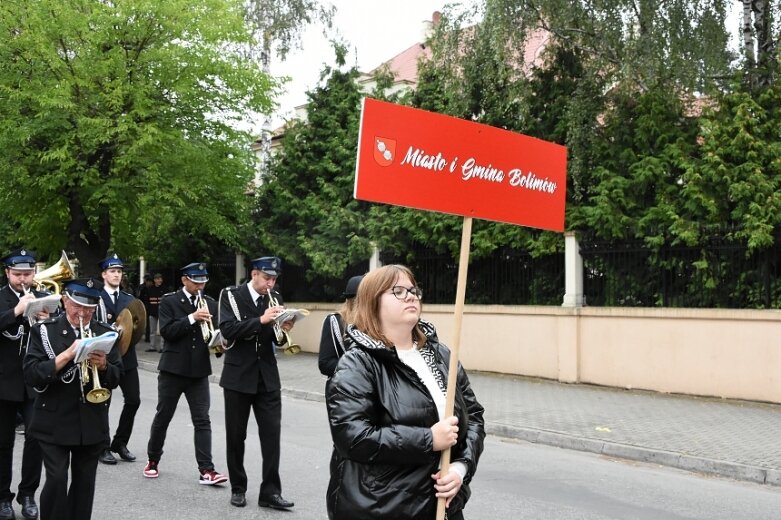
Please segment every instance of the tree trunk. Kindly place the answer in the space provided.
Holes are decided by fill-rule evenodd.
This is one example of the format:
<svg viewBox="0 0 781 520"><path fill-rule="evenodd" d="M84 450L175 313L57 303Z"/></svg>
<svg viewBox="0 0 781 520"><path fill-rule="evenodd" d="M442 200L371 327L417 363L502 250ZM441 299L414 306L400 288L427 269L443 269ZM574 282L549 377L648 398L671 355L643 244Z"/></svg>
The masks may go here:
<svg viewBox="0 0 781 520"><path fill-rule="evenodd" d="M68 230L67 249L77 258L74 267L77 271L77 276L94 276L100 273L98 264L106 255L110 242L110 219L109 213L102 209L99 213L99 232L97 233L91 228L85 211L80 202L78 195L72 194L69 203L71 218Z"/></svg>
<svg viewBox="0 0 781 520"><path fill-rule="evenodd" d="M754 4L755 20L754 24L757 43L757 65L759 73L757 79L759 86L766 87L770 85L771 81L771 69L775 58L774 53L774 42L771 33L771 6L772 2L769 0L755 0Z"/></svg>
<svg viewBox="0 0 781 520"><path fill-rule="evenodd" d="M752 25L753 0L743 0L743 21L742 25L744 54L746 61L746 70L753 70L755 62L754 47L754 35Z"/></svg>

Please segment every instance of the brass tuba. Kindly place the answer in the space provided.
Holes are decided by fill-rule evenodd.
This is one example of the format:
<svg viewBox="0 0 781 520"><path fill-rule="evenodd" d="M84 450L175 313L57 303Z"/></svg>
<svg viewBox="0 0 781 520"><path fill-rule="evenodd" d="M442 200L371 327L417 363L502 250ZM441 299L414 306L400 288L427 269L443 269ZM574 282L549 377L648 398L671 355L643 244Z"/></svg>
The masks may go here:
<svg viewBox="0 0 781 520"><path fill-rule="evenodd" d="M63 250L60 260L53 265L34 275L33 280L36 283L37 289L42 291L47 290L55 294L60 294L60 285L63 281L72 279L76 277L75 272L69 261L66 253Z"/></svg>
<svg viewBox="0 0 781 520"><path fill-rule="evenodd" d="M283 329L279 323L275 320L273 326L277 344L279 345L286 344L282 351L286 354L293 355L299 353L301 349L300 345L293 343L288 332ZM269 306L278 306L279 304L276 298L273 297L271 290L268 290Z"/></svg>

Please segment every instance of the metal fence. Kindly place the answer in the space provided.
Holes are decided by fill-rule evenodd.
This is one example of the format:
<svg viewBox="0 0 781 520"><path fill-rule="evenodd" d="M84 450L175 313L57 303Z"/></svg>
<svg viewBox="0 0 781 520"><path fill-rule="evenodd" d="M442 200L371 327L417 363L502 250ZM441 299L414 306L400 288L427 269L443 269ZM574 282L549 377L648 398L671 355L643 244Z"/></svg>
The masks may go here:
<svg viewBox="0 0 781 520"><path fill-rule="evenodd" d="M474 260L469 264L465 300L469 304L534 305L561 305L564 292L564 253L535 258L526 252L508 249L500 249L488 258ZM458 261L448 255L434 254L422 249L415 252L414 260L408 261L388 255L381 255L383 264L402 263L410 267L424 292L424 298L427 303L452 304L455 300L458 270Z"/></svg>
<svg viewBox="0 0 781 520"><path fill-rule="evenodd" d="M494 304L515 305L520 304L561 305L564 289L564 270L563 253L543 258L534 258L527 253L510 250L500 250L489 258L472 261L469 267L465 302L472 304ZM447 255L436 254L422 248L413 252L410 260L385 253L380 258L382 264L400 263L409 266L424 292L424 302L438 304L454 304L458 271L458 261ZM287 301L309 301L340 302L347 278L368 272L368 260L349 267L343 277L335 278L312 276L307 266L287 264L278 284L280 292Z"/></svg>
<svg viewBox="0 0 781 520"><path fill-rule="evenodd" d="M580 253L583 259L585 303L590 306L692 307L693 308L781 308L781 245L750 254L745 242L734 239L734 234L728 231L715 232L696 247L670 244L651 248L641 240L603 241L591 235L580 235ZM564 253L534 258L527 252L501 248L488 258L472 259L468 269L466 304L561 305L565 291ZM448 255L436 254L422 247L402 258L387 253L381 255L382 264L401 263L411 268L423 290L426 303L454 304L459 262ZM348 267L344 277L313 276L309 265L295 265L287 261L277 286L286 301L313 302L341 302L346 280L368 270L368 260ZM205 291L216 298L223 287L234 284L235 258L215 259L210 263L210 281ZM168 287L179 287L178 268L150 268L149 272L163 272ZM781 244L781 229L776 236L775 244Z"/></svg>
<svg viewBox="0 0 781 520"><path fill-rule="evenodd" d="M687 307L694 308L777 308L781 302L781 285L779 281L779 267L781 263L781 246L776 245L768 250L750 253L745 241L736 240L729 233L715 232L698 246L672 245L651 248L641 240L606 241L587 236L580 236L580 251L584 265L584 293L587 306Z"/></svg>

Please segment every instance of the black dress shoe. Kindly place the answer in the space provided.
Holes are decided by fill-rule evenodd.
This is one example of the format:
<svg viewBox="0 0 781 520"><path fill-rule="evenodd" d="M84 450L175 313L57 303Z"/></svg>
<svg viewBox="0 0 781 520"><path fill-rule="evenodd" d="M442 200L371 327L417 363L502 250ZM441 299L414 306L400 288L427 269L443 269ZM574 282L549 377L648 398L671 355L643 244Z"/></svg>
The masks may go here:
<svg viewBox="0 0 781 520"><path fill-rule="evenodd" d="M99 461L104 464L113 465L117 464L117 460L113 455L110 450L106 449L101 454L99 457Z"/></svg>
<svg viewBox="0 0 781 520"><path fill-rule="evenodd" d="M258 503L260 507L268 507L276 509L286 509L294 507L294 503L286 500L278 494L272 494L274 495L261 496Z"/></svg>
<svg viewBox="0 0 781 520"><path fill-rule="evenodd" d="M17 501L21 504L22 508L22 516L26 519L30 520L34 520L38 518L39 512L38 507L35 501L33 496L21 496L17 497Z"/></svg>
<svg viewBox="0 0 781 520"><path fill-rule="evenodd" d="M136 456L131 452L130 452L126 446L120 446L115 449L111 449L118 454L122 460L126 461L131 462L136 460Z"/></svg>
<svg viewBox="0 0 781 520"><path fill-rule="evenodd" d="M241 492L233 492L230 501L231 505L238 507L242 507L246 506L246 500L245 493Z"/></svg>
<svg viewBox="0 0 781 520"><path fill-rule="evenodd" d="M15 520L15 515L10 500L2 500L0 503L0 520Z"/></svg>

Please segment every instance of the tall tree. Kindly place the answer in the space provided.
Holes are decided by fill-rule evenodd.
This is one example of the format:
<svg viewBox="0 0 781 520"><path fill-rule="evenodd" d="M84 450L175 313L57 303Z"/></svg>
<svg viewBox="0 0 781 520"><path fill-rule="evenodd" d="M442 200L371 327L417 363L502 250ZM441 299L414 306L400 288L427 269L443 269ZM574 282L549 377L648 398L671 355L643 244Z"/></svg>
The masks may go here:
<svg viewBox="0 0 781 520"><path fill-rule="evenodd" d="M0 8L0 118L5 122L0 129L0 214L18 226L24 242L46 254L65 248L76 253L84 266L92 266L113 246L128 256L139 255L175 230L179 236L211 237L236 248L241 235L237 225L248 215L245 188L253 174L253 159L247 145L251 137L238 128L245 113L270 111L274 82L253 63L236 51L252 42L244 23L242 3L237 0L209 0L204 2L139 0L36 0L28 2L2 2Z"/></svg>
<svg viewBox="0 0 781 520"><path fill-rule="evenodd" d="M744 69L753 88L761 88L770 86L774 76L779 71L779 61L777 53L778 43L778 36L773 30L775 24L777 33L778 15L777 10L778 4L772 0L742 0L743 7L742 26L742 41L744 61Z"/></svg>
<svg viewBox="0 0 781 520"><path fill-rule="evenodd" d="M266 247L293 264L311 266L312 275L341 276L347 265L359 258L366 258L369 247L364 230L362 204L352 198L361 93L357 80L359 74L356 68L344 70L346 49L343 45L335 44L336 68L326 66L321 74L321 84L308 93L308 120L294 122L286 128L282 150L274 159L269 172L258 190L256 218Z"/></svg>
<svg viewBox="0 0 781 520"><path fill-rule="evenodd" d="M248 48L250 57L260 62L264 73L271 75L271 58L274 48L280 59L284 60L291 49L299 47L301 33L305 27L318 21L322 22L326 30L330 29L335 7L329 4L323 5L319 0L245 0L246 19L257 45L253 45ZM256 184L260 184L260 176L265 174L270 152L271 128L271 115L267 113L263 118L260 140L260 173L255 180Z"/></svg>

